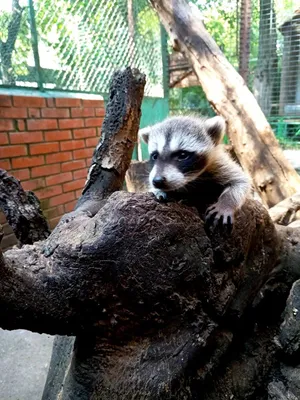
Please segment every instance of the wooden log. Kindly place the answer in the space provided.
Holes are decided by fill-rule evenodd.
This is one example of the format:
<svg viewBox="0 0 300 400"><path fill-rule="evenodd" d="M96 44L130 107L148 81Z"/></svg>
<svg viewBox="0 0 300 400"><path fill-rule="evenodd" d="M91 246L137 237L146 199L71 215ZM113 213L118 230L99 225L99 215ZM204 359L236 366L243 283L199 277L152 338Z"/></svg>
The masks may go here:
<svg viewBox="0 0 300 400"><path fill-rule="evenodd" d="M296 193L296 194L284 200L273 207L269 209L269 213L273 221L274 222L283 225L288 225L297 219L299 219L299 215L298 211L300 210L300 193Z"/></svg>
<svg viewBox="0 0 300 400"><path fill-rule="evenodd" d="M249 90L241 77L227 60L215 42L206 30L201 19L201 14L196 6L192 6L184 0L151 0L152 5L156 9L163 24L172 37L176 37L180 49L189 60L210 103L216 112L224 117L227 122L227 132L236 154L243 168L248 171L253 180L255 187L265 204L270 207L290 196L300 189L300 178L284 156L271 128L253 95Z"/></svg>

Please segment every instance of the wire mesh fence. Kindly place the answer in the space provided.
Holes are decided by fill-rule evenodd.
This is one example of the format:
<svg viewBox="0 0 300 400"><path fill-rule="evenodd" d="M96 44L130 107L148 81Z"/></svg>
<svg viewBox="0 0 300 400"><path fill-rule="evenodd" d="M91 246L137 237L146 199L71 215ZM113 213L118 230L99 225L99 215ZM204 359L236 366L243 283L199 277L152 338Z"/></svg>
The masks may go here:
<svg viewBox="0 0 300 400"><path fill-rule="evenodd" d="M228 59L244 78L257 100L270 123L281 144L286 147L300 147L300 7L299 0L207 0L192 0L200 9L204 18L205 25ZM170 92L170 107L172 113L198 113L203 114L212 113L203 91L199 87L197 81L191 76L178 82ZM178 67L178 61L172 66L172 54L170 65L171 78L173 73L172 68ZM186 71L191 66L185 65Z"/></svg>
<svg viewBox="0 0 300 400"><path fill-rule="evenodd" d="M115 69L127 66L137 67L147 75L146 95L153 97L164 97L164 73L162 51L163 36L158 18L146 0L13 0L6 0L6 5L0 3L0 54L1 60L0 85L7 86L39 87L41 89L50 89L96 93L107 93L111 75Z"/></svg>

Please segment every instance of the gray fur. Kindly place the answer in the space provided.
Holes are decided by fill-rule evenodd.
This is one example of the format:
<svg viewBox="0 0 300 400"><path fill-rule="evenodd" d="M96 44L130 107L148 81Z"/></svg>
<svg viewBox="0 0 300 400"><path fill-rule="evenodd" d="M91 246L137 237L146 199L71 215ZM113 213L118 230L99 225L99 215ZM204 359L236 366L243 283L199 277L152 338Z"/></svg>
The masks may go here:
<svg viewBox="0 0 300 400"><path fill-rule="evenodd" d="M158 159L154 161L154 165L149 176L149 180L152 192L158 195L159 199L166 199L168 192L181 190L187 198L189 185L193 181L193 196L204 195L199 186L199 194L195 188L196 184L203 185L200 178L205 171L210 180L209 185L213 193L214 185L223 188L218 200L207 210L207 218L214 217L216 221L223 217L223 223L233 222L234 211L242 206L250 190L250 183L240 166L231 159L220 144L222 140L226 126L223 118L219 117L208 118L184 117L170 117L162 122L155 125L142 137L148 144L149 153L158 153ZM197 163L191 171L182 172L179 168L180 164L173 163L171 155L180 151L188 151L205 160L205 166ZM158 176L164 178L166 186L162 189L153 186L153 179ZM162 196L165 191L166 195Z"/></svg>

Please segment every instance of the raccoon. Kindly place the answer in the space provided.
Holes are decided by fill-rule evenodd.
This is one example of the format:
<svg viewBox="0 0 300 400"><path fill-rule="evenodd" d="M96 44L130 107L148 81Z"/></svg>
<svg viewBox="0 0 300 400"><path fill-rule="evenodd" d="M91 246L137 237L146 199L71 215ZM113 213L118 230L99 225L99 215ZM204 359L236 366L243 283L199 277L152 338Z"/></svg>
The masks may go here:
<svg viewBox="0 0 300 400"><path fill-rule="evenodd" d="M225 122L223 118L218 116L211 118L203 118L183 116L171 117L151 127L148 131L142 130L140 134L142 140L147 143L150 156L150 164L151 170L149 176L150 189L159 201L179 200L196 207L205 220L215 225L219 223L227 225L233 225L235 211L241 207L250 192L251 186L249 179L238 164L232 160L221 143L225 132Z"/></svg>

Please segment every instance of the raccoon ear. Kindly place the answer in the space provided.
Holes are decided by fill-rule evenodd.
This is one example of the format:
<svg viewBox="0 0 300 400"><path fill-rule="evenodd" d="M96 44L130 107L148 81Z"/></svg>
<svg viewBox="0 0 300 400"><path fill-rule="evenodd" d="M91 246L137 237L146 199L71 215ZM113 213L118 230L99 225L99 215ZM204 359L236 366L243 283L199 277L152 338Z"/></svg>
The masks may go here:
<svg viewBox="0 0 300 400"><path fill-rule="evenodd" d="M225 133L226 126L225 121L222 117L218 116L215 116L217 117L210 118L205 121L205 126L209 135L215 144L219 144L222 140Z"/></svg>
<svg viewBox="0 0 300 400"><path fill-rule="evenodd" d="M145 127L147 128L140 129L138 134L140 139L143 140L147 145L149 140L150 127Z"/></svg>

